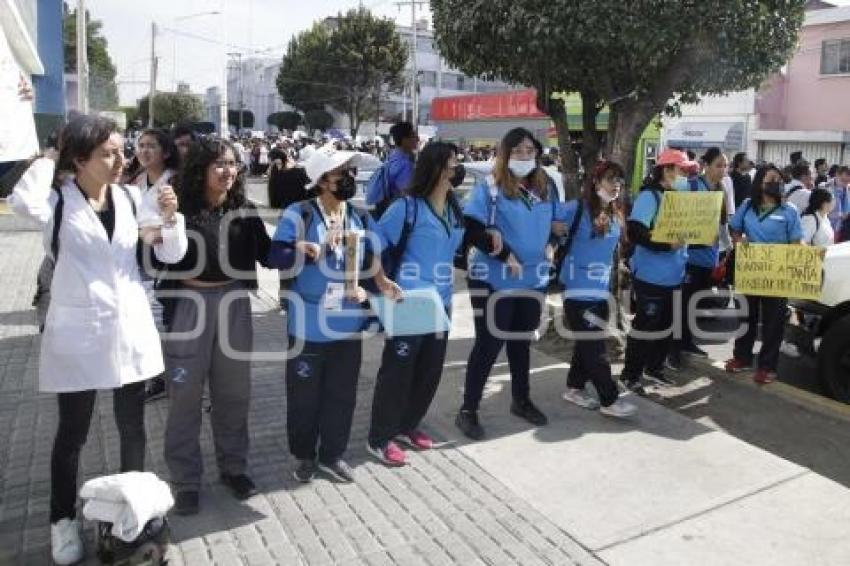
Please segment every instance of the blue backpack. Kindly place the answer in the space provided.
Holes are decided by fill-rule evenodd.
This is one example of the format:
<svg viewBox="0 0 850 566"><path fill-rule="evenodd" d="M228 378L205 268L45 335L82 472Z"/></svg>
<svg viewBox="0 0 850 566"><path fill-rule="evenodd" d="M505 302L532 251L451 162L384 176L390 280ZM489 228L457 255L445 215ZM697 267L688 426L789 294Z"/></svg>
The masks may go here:
<svg viewBox="0 0 850 566"><path fill-rule="evenodd" d="M391 199L390 190L389 167L389 162L385 162L373 173L368 182L366 188L366 204L375 207L373 215L376 219L380 217L386 209Z"/></svg>

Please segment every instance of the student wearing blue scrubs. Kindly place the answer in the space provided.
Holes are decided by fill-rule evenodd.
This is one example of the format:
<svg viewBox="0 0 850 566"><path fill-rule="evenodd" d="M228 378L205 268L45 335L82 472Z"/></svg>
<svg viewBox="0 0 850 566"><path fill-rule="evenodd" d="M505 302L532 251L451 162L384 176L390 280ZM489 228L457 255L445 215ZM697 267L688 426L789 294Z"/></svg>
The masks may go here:
<svg viewBox="0 0 850 566"><path fill-rule="evenodd" d="M695 294L711 289L713 283L712 274L719 261L720 250L719 239L711 245L689 245L686 272L681 295L681 338L673 340L667 360L667 367L675 371L681 368L681 353L706 359L709 355L695 344L690 322L697 305L691 305L691 299ZM728 160L718 147L710 147L700 159L704 166L703 174L689 180L688 186L682 190L692 191L717 191L723 193L722 181L727 172ZM721 230L727 230L726 200L724 195L718 231L718 239Z"/></svg>
<svg viewBox="0 0 850 566"><path fill-rule="evenodd" d="M667 149L660 154L647 186L642 188L636 199L627 225L629 239L634 245L634 253L630 260L635 300L635 315L627 343L624 368L621 377L626 387L640 394L644 393L640 378L644 377L661 384L672 383L664 375L663 366L671 341L673 317L673 301L676 292L680 290L684 277L688 254L686 245L682 243L670 244L653 242L651 236L665 191L676 190L676 186L687 186L684 171L694 165L682 151Z"/></svg>
<svg viewBox="0 0 850 566"><path fill-rule="evenodd" d="M743 241L747 244L769 243L774 244L801 244L803 237L799 214L796 208L783 202L783 182L781 173L773 164L757 170L752 189L752 198L744 201L730 222L733 239L736 243ZM753 369L753 347L758 333L759 321L762 327L761 332L762 346L758 356L758 366L753 378L757 383L765 384L775 380L779 354L787 311L787 298L744 296L748 304L747 332L735 341L733 357L725 363L726 372L735 373Z"/></svg>
<svg viewBox="0 0 850 566"><path fill-rule="evenodd" d="M284 212L273 238L269 264L294 275L287 300L287 316L290 357L286 365L287 407L287 430L290 451L299 462L293 476L300 482L310 482L318 470L341 482L353 481L351 469L342 458L349 440L362 354L361 332L367 325L366 311L360 306L367 298L362 286L348 292L344 286L345 262L344 235L359 231L377 232L378 228L366 213L355 209L349 200L357 190L349 168L360 154L320 149L308 161L305 167L308 177L314 181L307 187L318 192L317 198L292 205ZM374 238L364 237L358 246L357 255L363 269L376 268L375 282L384 294L396 298L402 293L399 288L385 277L376 259L381 251Z"/></svg>
<svg viewBox="0 0 850 566"><path fill-rule="evenodd" d="M475 313L475 341L468 360L463 403L455 423L467 437L476 440L483 438L484 431L478 420L478 408L488 376L502 346L506 345L512 385L511 413L537 426L546 425L547 417L531 402L529 384L530 340L540 323L545 286L548 282L554 247L551 240L552 228L557 202L557 192L540 163L542 146L527 129L517 128L507 133L500 144L493 175L475 186L464 209L468 239L474 247L470 253L468 275L472 306ZM515 336L506 340L500 334L509 332Z"/></svg>
<svg viewBox="0 0 850 566"><path fill-rule="evenodd" d="M600 161L589 176L582 199L559 205L556 219L570 227L569 247L558 277L564 285L564 312L569 326L574 334L574 347L564 399L581 407L592 410L599 408L602 414L621 418L633 415L637 411L635 406L619 398L619 390L613 378L604 334L608 325L611 275L616 251L621 238L624 219L617 200L624 181L624 171L619 164L607 161ZM598 395L598 400L584 389L591 380Z"/></svg>
<svg viewBox="0 0 850 566"><path fill-rule="evenodd" d="M380 218L379 225L387 245L396 248L400 254L397 272L390 275L403 290L435 289L446 311L450 313L453 289L453 259L463 239L464 223L462 212L451 190L463 181L463 171L457 160L457 147L449 143L433 142L424 147L419 156L408 195L395 201ZM433 447L433 440L418 427L428 410L439 385L446 354L447 333L387 337L373 397L370 429L367 450L380 461L391 466L405 465L406 455L395 439L414 449L425 450Z"/></svg>

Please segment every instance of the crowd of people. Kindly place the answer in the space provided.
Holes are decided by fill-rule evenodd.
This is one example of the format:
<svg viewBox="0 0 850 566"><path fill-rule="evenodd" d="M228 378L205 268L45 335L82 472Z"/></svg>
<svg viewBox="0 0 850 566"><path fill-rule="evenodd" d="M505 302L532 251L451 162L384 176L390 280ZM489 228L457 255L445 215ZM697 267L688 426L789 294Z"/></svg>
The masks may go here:
<svg viewBox="0 0 850 566"><path fill-rule="evenodd" d="M220 479L239 500L258 492L247 470L251 376L252 326L249 292L257 287L256 264L280 270L289 353L285 369L288 441L296 481L310 483L319 472L341 483L356 479L345 459L355 406L370 292L394 303L413 291L434 290L441 310L452 317L456 268L464 270L474 311L475 337L466 366L464 393L454 422L473 441L487 437L479 413L485 386L500 352L505 349L511 376L512 414L536 427L549 421L532 399L530 348L541 322L545 294L554 280L561 284L565 319L576 340L562 398L568 402L618 419L633 416L638 409L623 393L643 393L647 381L670 384L666 372L680 369L683 355L706 356L689 329L673 333L675 301L682 301L685 321L694 295L719 284L713 275L739 242L828 246L848 229L850 168L817 166L813 173L800 158L787 172L769 164L757 168L741 153L729 160L719 148L709 148L698 161L676 148L661 152L648 179L633 196L625 191L627 173L620 164L602 159L586 171L580 198L563 202L546 170L558 160L527 129L510 129L492 154L434 140L421 147L413 125L399 122L391 131L394 148L380 158L384 148L293 140L253 146L214 137L199 138L189 130L144 130L136 139L133 164L126 166L122 138L114 123L103 117L77 116L62 130L57 151L36 159L15 188L10 201L13 210L43 223L53 275L40 352L39 389L57 394L59 419L51 463L52 556L58 564L74 564L83 554L75 503L80 451L86 440L97 390L112 390L121 447L121 471L145 468L144 399L169 398L164 450L178 515L199 513L203 458L200 441L204 387L209 387L214 450ZM429 450L435 443L421 426L439 386L446 356L447 333L430 331L415 335L386 336L372 401L367 451L386 466L406 465L406 449ZM725 192L714 245L663 244L651 237L665 191ZM761 384L774 380L787 299L749 296L749 330L736 341L728 372L756 369L752 377ZM606 349L614 281L622 261L630 269L635 306L619 385ZM266 164L273 206L285 209L272 236L245 195L245 173L262 174ZM478 179L464 203L455 194L465 177L464 161L492 161L492 173ZM366 190L371 213L350 202L357 191L354 170L379 163ZM761 352L752 352L759 320L763 326Z"/></svg>

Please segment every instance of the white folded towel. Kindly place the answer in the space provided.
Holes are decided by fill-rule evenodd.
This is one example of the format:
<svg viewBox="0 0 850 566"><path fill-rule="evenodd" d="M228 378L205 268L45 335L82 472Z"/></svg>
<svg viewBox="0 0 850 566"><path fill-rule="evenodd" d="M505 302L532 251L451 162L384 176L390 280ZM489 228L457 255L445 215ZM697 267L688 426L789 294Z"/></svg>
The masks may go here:
<svg viewBox="0 0 850 566"><path fill-rule="evenodd" d="M149 520L164 516L175 504L169 485L150 472L128 472L126 473L100 477L87 481L80 491L80 497L86 500L83 510L84 515L87 519L113 523L111 534L126 542L132 542L138 537Z"/></svg>

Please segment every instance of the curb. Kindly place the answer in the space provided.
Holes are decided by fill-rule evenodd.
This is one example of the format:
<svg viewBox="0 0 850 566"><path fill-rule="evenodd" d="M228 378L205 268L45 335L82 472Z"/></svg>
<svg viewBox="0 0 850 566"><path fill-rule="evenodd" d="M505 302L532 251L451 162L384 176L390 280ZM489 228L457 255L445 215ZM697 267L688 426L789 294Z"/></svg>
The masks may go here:
<svg viewBox="0 0 850 566"><path fill-rule="evenodd" d="M716 365L723 362L713 362L694 358L691 363L705 370L710 377L752 389L757 389L811 411L850 423L850 405L839 402L818 394L807 391L779 381L764 385L757 384L751 380L751 372L743 372L739 374L740 378L736 378L734 374L730 374Z"/></svg>

